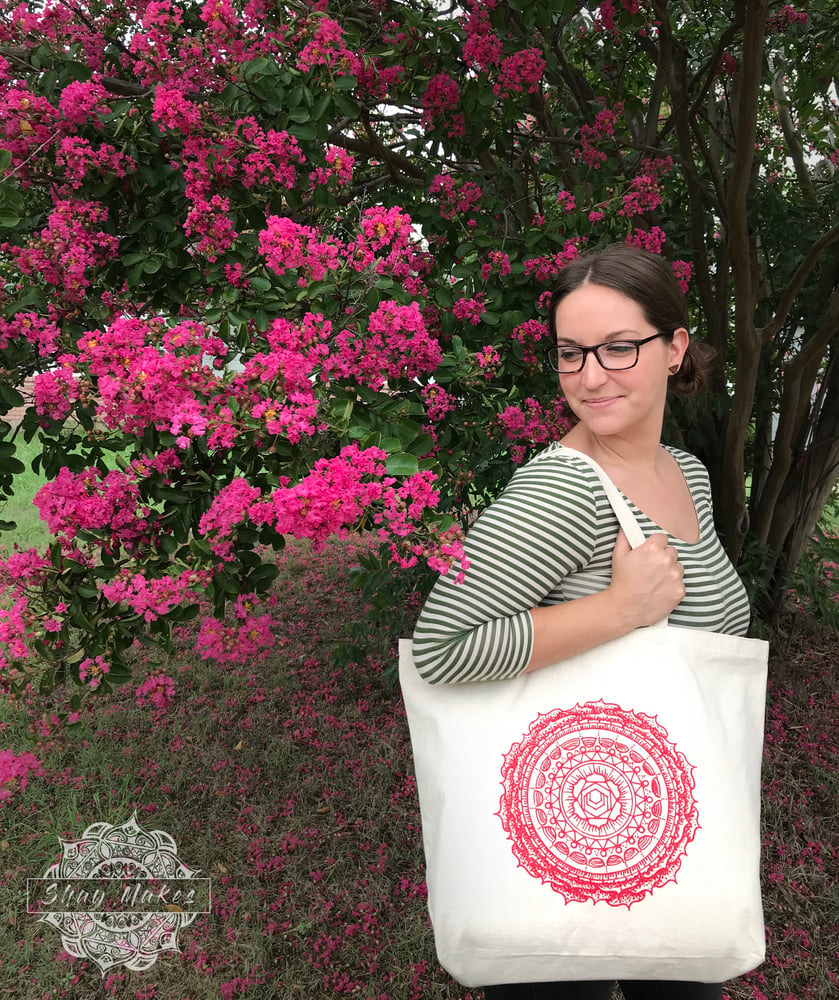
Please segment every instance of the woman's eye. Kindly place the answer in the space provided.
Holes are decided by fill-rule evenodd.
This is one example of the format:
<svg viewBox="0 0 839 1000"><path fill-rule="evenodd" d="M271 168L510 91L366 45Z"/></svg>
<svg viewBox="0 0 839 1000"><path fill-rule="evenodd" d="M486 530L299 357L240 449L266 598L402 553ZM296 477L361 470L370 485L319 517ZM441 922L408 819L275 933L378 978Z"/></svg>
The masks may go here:
<svg viewBox="0 0 839 1000"><path fill-rule="evenodd" d="M566 362L573 362L578 360L581 354L578 348L567 348L565 349L560 349L558 353L559 359Z"/></svg>
<svg viewBox="0 0 839 1000"><path fill-rule="evenodd" d="M606 345L605 352L609 357L623 357L629 354L635 350L634 344L629 343L617 342Z"/></svg>

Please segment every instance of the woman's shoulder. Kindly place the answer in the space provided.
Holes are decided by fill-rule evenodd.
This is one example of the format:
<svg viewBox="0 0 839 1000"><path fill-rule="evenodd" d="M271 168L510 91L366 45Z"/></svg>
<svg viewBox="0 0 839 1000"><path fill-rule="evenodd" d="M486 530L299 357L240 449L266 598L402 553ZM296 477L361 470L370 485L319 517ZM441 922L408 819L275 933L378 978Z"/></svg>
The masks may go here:
<svg viewBox="0 0 839 1000"><path fill-rule="evenodd" d="M520 500L538 495L550 498L552 503L580 509L585 507L593 513L597 506L598 493L602 492L597 475L584 459L555 443L548 446L516 470L503 492L507 501Z"/></svg>
<svg viewBox="0 0 839 1000"><path fill-rule="evenodd" d="M596 473L582 455L565 447L559 442L554 442L538 453L518 469L514 475L512 482L534 481L543 480L555 483L566 483L569 487L582 486L587 489L600 482Z"/></svg>
<svg viewBox="0 0 839 1000"><path fill-rule="evenodd" d="M693 454L677 447L669 445L664 445L665 449L673 455L680 467L691 490L697 488L710 489L709 475L706 466Z"/></svg>

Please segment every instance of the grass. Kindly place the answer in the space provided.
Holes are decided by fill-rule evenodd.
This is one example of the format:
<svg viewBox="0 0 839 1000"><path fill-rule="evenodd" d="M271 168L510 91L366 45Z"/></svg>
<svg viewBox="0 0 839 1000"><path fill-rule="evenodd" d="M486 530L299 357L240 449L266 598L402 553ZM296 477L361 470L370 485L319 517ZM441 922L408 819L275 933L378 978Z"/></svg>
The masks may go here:
<svg viewBox="0 0 839 1000"><path fill-rule="evenodd" d="M47 721L66 695L0 704L0 742L19 753L34 749L45 770L0 807L0 994L30 1000L264 998L291 1000L347 995L369 1000L480 1000L483 993L456 985L436 964L426 910L419 818L408 733L398 689L389 681L397 637L408 632L417 608L408 600L367 638L374 652L364 664L337 668L329 656L345 625L363 612L359 595L348 591L347 572L360 542L347 540L316 553L304 545L290 546L281 557L275 641L269 657L248 664L220 666L198 660L192 632L182 631L179 657L168 667L177 691L168 711L137 707L132 686L92 702L71 732ZM798 615L773 647L764 768L764 890L769 956L763 968L726 986L729 1000L825 1000L835 993L838 914L836 821L838 706L834 667L839 649L837 636ZM164 830L176 840L180 860L212 879L213 912L180 931L181 953L163 956L146 972L117 971L103 979L94 963L63 954L57 932L24 912L25 878L40 876L60 855L59 837L77 839L92 822L123 823L135 811L143 828ZM137 653L135 680L140 684L150 668Z"/></svg>
<svg viewBox="0 0 839 1000"><path fill-rule="evenodd" d="M49 534L46 524L41 520L39 509L34 506L33 499L40 488L47 481L47 477L32 470L32 460L41 450L36 438L28 443L24 441L22 435L18 435L16 442L16 458L26 465L26 471L16 476L14 481L15 495L4 503L0 502L0 519L17 522L16 531L0 533L0 546L5 545L11 547L11 542L17 542L22 549L33 547L42 547L49 542Z"/></svg>

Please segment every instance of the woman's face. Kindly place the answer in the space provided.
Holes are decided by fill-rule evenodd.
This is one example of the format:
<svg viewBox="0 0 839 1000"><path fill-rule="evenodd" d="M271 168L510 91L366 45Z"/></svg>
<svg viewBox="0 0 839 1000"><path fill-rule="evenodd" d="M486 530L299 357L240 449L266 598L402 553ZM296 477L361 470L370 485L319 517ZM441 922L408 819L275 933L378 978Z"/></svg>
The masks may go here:
<svg viewBox="0 0 839 1000"><path fill-rule="evenodd" d="M593 353L586 354L583 369L579 373L559 375L560 384L570 406L581 422L597 436L632 436L633 432L642 433L647 429L659 435L670 367L680 364L688 343L688 332L682 327L674 333L672 344L661 337L639 347L637 364L629 369L614 371L604 369ZM660 332L647 321L641 308L634 300L615 290L589 282L567 295L558 305L555 314L558 345L590 347L618 340L641 340Z"/></svg>

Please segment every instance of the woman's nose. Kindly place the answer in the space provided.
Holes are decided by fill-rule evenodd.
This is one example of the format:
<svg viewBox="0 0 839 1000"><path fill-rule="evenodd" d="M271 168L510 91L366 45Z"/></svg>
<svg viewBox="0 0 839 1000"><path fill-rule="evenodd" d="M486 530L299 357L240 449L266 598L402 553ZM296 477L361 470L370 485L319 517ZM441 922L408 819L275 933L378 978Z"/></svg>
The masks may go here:
<svg viewBox="0 0 839 1000"><path fill-rule="evenodd" d="M580 377L582 382L587 385L599 385L603 383L608 376L605 370L600 363L593 351L586 355L583 367L580 373Z"/></svg>

